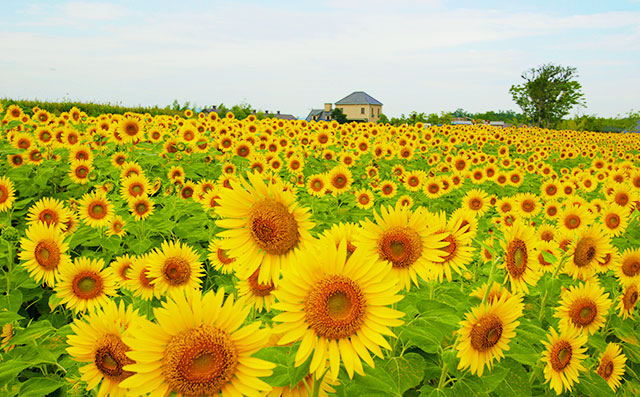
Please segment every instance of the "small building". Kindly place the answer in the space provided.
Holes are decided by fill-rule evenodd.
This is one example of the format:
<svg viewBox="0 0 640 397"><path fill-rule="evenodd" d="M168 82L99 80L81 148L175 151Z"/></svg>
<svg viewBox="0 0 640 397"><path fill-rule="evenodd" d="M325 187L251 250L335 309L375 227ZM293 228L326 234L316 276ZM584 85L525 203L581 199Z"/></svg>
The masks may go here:
<svg viewBox="0 0 640 397"><path fill-rule="evenodd" d="M356 91L336 102L335 107L341 110L349 121L368 122L376 123L380 120L381 110L383 104L363 91ZM306 119L308 121L317 121L321 120L326 121L332 120L331 115L333 108L333 104L329 103L325 103L323 109L312 109Z"/></svg>
<svg viewBox="0 0 640 397"><path fill-rule="evenodd" d="M294 116L290 114L281 114L279 110L275 113L271 113L268 111L264 111L264 116L270 118L274 118L286 120L296 120L298 119Z"/></svg>
<svg viewBox="0 0 640 397"><path fill-rule="evenodd" d="M473 121L471 118L467 117L454 117L453 119L452 117L451 124L454 125L473 125Z"/></svg>

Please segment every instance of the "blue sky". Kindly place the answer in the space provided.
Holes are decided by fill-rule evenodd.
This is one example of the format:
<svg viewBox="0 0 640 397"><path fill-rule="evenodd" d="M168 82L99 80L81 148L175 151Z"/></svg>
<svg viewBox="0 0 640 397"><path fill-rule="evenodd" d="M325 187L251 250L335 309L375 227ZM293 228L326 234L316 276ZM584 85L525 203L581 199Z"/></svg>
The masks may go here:
<svg viewBox="0 0 640 397"><path fill-rule="evenodd" d="M302 117L325 102L335 102L353 91L364 90L384 104L382 112L393 117L413 110L430 113L461 108L471 112L518 109L507 91L512 84L519 84L521 72L548 62L577 67L587 106L572 113L612 116L640 109L640 1L441 1L437 0L223 1L183 1L3 1L0 12L0 97L51 100L65 99L138 105L169 105L174 99L198 105L249 103L256 108L293 114Z"/></svg>

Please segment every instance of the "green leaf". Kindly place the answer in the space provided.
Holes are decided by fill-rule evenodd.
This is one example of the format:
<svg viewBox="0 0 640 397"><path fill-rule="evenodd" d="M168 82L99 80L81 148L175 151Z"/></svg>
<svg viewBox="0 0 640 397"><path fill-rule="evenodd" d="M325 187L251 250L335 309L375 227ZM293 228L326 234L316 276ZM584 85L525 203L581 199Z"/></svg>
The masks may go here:
<svg viewBox="0 0 640 397"><path fill-rule="evenodd" d="M39 377L29 379L25 382L23 384L20 390L20 397L38 397L47 395L53 392L63 386L64 382L59 378Z"/></svg>
<svg viewBox="0 0 640 397"><path fill-rule="evenodd" d="M31 343L31 344L36 343L40 339L56 331L51 325L50 321L44 320L31 323L27 328L22 330L18 329L14 329L14 336L10 342L17 345Z"/></svg>
<svg viewBox="0 0 640 397"><path fill-rule="evenodd" d="M23 318L24 317L14 312L8 311L0 311L0 326L11 322L19 320Z"/></svg>
<svg viewBox="0 0 640 397"><path fill-rule="evenodd" d="M454 396L464 397L471 396L486 396L485 387L483 383L482 379L472 375L469 375L464 377L457 380L454 384L451 390L451 395Z"/></svg>
<svg viewBox="0 0 640 397"><path fill-rule="evenodd" d="M543 259L547 262L553 264L554 264L557 262L557 258L552 254L544 250L542 252Z"/></svg>
<svg viewBox="0 0 640 397"><path fill-rule="evenodd" d="M424 376L424 361L423 357L416 353L408 353L400 357L392 357L383 362L377 359L375 368L365 367L365 376L355 376L351 384L346 388L346 395L372 396L402 396L405 391L419 384Z"/></svg>
<svg viewBox="0 0 640 397"><path fill-rule="evenodd" d="M532 396L531 386L526 371L522 365L515 363L511 363L508 374L506 376L503 382L498 385L495 389L496 394L502 397L512 396L516 397L527 396Z"/></svg>
<svg viewBox="0 0 640 397"><path fill-rule="evenodd" d="M409 342L427 353L434 354L439 351L443 336L442 332L437 325L423 319L417 319L412 322L402 327L400 338Z"/></svg>
<svg viewBox="0 0 640 397"><path fill-rule="evenodd" d="M579 381L574 387L579 391L583 393L588 396L615 396L615 394L603 378L599 376L596 372L586 371L588 372L580 375Z"/></svg>
<svg viewBox="0 0 640 397"><path fill-rule="evenodd" d="M408 353L400 357L393 357L385 361L385 369L390 375L396 386L396 389L400 395L406 390L419 384L424 375L423 366L424 368L424 361L423 357L416 353Z"/></svg>
<svg viewBox="0 0 640 397"><path fill-rule="evenodd" d="M518 362L529 366L533 366L539 361L540 357L540 353L531 346L522 341L523 342L512 340L509 345L510 350L504 355L513 359Z"/></svg>
<svg viewBox="0 0 640 397"><path fill-rule="evenodd" d="M510 368L515 365L519 365L514 360L510 359L504 359L499 363L495 363L492 370L485 369L482 378L483 383L487 392L494 391L498 385L503 382L503 381L509 372Z"/></svg>
<svg viewBox="0 0 640 397"><path fill-rule="evenodd" d="M253 356L273 363L276 365L271 376L261 379L272 386L281 387L287 386L290 384L289 363L290 347L286 346L275 346L263 348Z"/></svg>

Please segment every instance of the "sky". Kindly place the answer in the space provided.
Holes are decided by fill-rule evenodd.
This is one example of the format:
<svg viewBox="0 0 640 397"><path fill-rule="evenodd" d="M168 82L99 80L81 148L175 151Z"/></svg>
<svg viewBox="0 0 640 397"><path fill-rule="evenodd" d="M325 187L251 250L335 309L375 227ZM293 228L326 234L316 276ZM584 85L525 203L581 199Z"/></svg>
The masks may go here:
<svg viewBox="0 0 640 397"><path fill-rule="evenodd" d="M554 0L522 1L356 0L298 1L288 0L240 1L16 1L0 0L0 98L85 101L133 106L169 105L175 100L200 107L248 103L254 108L305 117L312 108L321 108L325 102L334 103L354 91L364 91L384 104L381 111L390 117L415 111L433 113L461 108L473 113L494 110L519 110L508 91L512 85L522 83L522 72L547 63L576 67L587 107L575 109L571 113L613 117L640 110L640 0L614 1L570 1Z"/></svg>

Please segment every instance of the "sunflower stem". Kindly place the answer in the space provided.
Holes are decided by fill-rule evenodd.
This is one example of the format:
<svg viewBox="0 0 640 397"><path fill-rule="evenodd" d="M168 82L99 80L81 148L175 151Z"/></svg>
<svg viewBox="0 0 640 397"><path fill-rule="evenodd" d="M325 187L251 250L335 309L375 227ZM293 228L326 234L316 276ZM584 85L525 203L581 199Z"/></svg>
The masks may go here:
<svg viewBox="0 0 640 397"><path fill-rule="evenodd" d="M501 257L497 256L495 260L492 262L492 266L490 270L489 277L488 282L487 280L487 285L484 296L482 302L483 304L487 301L489 294L489 292L492 286L493 280L494 275L497 264Z"/></svg>
<svg viewBox="0 0 640 397"><path fill-rule="evenodd" d="M316 379L314 376L314 381L313 388L311 396L314 397L318 397L320 392L321 387L320 386L329 369L329 367L327 367L320 377Z"/></svg>
<svg viewBox="0 0 640 397"><path fill-rule="evenodd" d="M443 366L437 389L439 390L443 390L445 383L446 378L448 371L448 370L447 366L445 362L443 362Z"/></svg>

